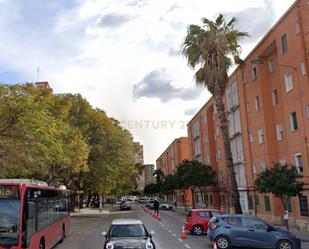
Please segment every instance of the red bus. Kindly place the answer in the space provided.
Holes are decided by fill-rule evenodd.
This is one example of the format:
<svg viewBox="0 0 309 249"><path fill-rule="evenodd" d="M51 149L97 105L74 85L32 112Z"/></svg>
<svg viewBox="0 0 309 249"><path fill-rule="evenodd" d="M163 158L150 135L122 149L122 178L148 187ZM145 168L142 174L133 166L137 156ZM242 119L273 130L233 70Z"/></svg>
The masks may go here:
<svg viewBox="0 0 309 249"><path fill-rule="evenodd" d="M33 249L49 249L59 242L62 242L69 230L71 221L69 211L69 190L61 189L41 185L40 182L34 184L28 180L0 180L0 249L20 249L24 248Z"/></svg>

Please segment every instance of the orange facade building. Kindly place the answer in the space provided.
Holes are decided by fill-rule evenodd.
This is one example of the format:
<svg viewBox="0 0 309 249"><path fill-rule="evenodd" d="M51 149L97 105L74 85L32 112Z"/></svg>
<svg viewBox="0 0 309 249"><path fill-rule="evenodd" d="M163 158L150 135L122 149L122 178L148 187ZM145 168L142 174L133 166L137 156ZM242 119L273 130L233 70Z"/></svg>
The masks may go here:
<svg viewBox="0 0 309 249"><path fill-rule="evenodd" d="M159 157L156 161L156 165L157 169L161 169L165 176L175 173L177 169L177 167L183 160L187 160L189 158L189 154L188 149L189 149L188 142L188 137L181 137L176 139L175 139ZM184 190L185 191L176 191L173 196L169 196L169 202L175 204L179 207L186 207L191 206L192 202L191 196L188 191Z"/></svg>
<svg viewBox="0 0 309 249"><path fill-rule="evenodd" d="M242 209L246 213L255 213L259 216L275 224L282 222L284 210L280 201L271 195L260 194L254 191L254 180L261 170L272 166L274 162L293 164L303 176L304 190L300 196L292 198L289 202L289 221L291 225L309 231L309 210L308 206L309 192L309 87L309 6L307 0L298 0L291 7L265 36L246 58L243 66L239 67L231 74L226 91L225 105L229 123L229 132L235 170L236 171ZM205 193L210 207L225 209L228 212L233 212L231 206L228 171L226 166L222 138L213 98L211 98L199 111L188 124L189 148L189 159L196 159L206 164L211 165L216 173L217 183L215 187ZM197 192L197 204L202 204Z"/></svg>

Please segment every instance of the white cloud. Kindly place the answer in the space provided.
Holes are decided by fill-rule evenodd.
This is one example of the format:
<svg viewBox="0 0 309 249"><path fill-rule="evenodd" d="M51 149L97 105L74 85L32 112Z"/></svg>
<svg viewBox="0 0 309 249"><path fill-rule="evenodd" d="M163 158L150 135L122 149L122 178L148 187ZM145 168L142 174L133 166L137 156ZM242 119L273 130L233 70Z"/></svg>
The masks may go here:
<svg viewBox="0 0 309 249"><path fill-rule="evenodd" d="M173 90L181 97L180 89L190 89L194 88L193 71L187 67L185 59L181 56L176 56L180 51L180 46L186 33L186 26L193 23L200 24L201 17L213 18L216 13L227 12L244 13L245 10L250 11L254 8L260 9L264 7L264 0L232 0L219 0L212 2L201 0L184 1L180 0L84 0L48 1L34 0L30 1L0 0L0 35L1 39L0 48L0 75L16 74L14 79L19 77L21 81L30 81L36 79L36 66L40 67L40 79L49 81L56 92L79 92L89 100L93 106L103 109L108 113L128 125L128 121L152 120L159 121L168 121L176 124L171 128L165 128L164 123L158 128L151 129L144 127L131 129L133 135L145 145L146 163L154 163L156 158L175 137L186 135L186 128L185 123L189 117L184 114L185 110L204 105L210 95L206 92L201 90L202 94L194 100L184 101L180 98L173 98L167 103L162 103L158 98L141 98L134 102L132 94L133 85L139 82L149 73L158 68L165 68ZM279 1L272 0L276 20L294 0L283 0ZM264 9L265 15L269 17L274 12L270 9ZM245 51L249 51L250 45L246 44ZM268 17L268 22L273 21Z"/></svg>

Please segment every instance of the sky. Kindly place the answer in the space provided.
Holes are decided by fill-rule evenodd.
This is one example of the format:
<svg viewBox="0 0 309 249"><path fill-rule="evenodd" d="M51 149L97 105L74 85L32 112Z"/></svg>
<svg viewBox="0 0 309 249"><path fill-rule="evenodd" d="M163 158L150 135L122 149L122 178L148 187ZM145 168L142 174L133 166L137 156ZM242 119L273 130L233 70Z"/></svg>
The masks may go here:
<svg viewBox="0 0 309 249"><path fill-rule="evenodd" d="M144 145L144 162L152 164L175 138L187 135L187 124L198 110L206 103L210 96L206 89L195 86L193 70L187 66L186 60L181 53L181 46L189 24L201 24L201 18L214 19L220 12L228 19L234 16L238 19L237 29L248 32L251 36L241 41L243 57L250 52L262 37L292 4L295 0L189 0L52 0L0 0L0 83L19 83L39 81L48 81L55 93L79 93L87 99L93 107L103 109L111 117L118 119L124 128L130 130L135 140Z"/></svg>

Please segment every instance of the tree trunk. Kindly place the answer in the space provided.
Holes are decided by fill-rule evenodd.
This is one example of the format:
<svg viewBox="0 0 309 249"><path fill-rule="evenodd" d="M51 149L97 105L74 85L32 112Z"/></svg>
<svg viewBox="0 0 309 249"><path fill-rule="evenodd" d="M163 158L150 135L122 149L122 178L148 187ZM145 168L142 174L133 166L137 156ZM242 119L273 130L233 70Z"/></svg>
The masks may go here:
<svg viewBox="0 0 309 249"><path fill-rule="evenodd" d="M99 196L99 211L102 212L103 208L102 206L103 202L103 196L102 192Z"/></svg>
<svg viewBox="0 0 309 249"><path fill-rule="evenodd" d="M237 214L242 214L242 211L239 198L240 198L238 190L238 184L237 186L236 176L234 168L230 142L228 127L228 123L224 107L223 98L223 94L225 93L221 93L221 90L219 84L216 84L214 98L216 103L216 107L219 115L220 123L220 128L222 135L224 146L224 148L226 163L229 173L230 186L232 194L232 204L235 210L236 215Z"/></svg>
<svg viewBox="0 0 309 249"><path fill-rule="evenodd" d="M284 215L286 211L288 212L285 201L285 198L283 197L279 199L281 200L284 210ZM288 231L289 231L289 226L288 219L285 219L285 215L284 217L284 222Z"/></svg>
<svg viewBox="0 0 309 249"><path fill-rule="evenodd" d="M194 197L195 193L194 192L195 188L191 188L192 200L192 209L195 209L195 195Z"/></svg>
<svg viewBox="0 0 309 249"><path fill-rule="evenodd" d="M92 195L90 191L88 193L87 204L86 202L86 207L89 208L89 203L90 205Z"/></svg>

